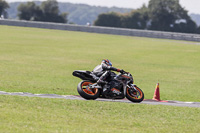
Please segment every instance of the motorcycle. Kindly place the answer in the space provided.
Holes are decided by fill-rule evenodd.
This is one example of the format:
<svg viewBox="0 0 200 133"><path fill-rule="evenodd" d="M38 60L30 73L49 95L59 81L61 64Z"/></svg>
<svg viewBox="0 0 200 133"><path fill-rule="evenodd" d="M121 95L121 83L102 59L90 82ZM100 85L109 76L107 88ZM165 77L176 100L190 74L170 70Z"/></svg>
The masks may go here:
<svg viewBox="0 0 200 133"><path fill-rule="evenodd" d="M125 97L129 100L137 103L142 102L144 98L144 94L142 90L137 86L134 83L133 77L129 72L125 72L117 74L113 72L112 71L108 79L105 80L107 81L106 83L102 85L99 85L95 82L97 82L98 78L94 78L96 77L92 72L88 71L79 70L75 70L72 74L72 75L81 79L83 80L78 84L77 89L77 90L81 97L88 100L94 100L98 98L118 99L124 99Z"/></svg>

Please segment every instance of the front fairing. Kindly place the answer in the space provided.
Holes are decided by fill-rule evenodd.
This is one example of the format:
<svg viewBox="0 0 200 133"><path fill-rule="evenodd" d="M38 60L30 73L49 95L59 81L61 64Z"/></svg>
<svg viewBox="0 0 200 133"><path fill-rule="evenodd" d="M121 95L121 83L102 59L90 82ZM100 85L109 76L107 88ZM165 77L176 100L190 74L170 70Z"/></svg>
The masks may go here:
<svg viewBox="0 0 200 133"><path fill-rule="evenodd" d="M133 85L133 78L131 74L130 73L124 74L119 73L115 78L115 80L116 80L126 83L132 83Z"/></svg>

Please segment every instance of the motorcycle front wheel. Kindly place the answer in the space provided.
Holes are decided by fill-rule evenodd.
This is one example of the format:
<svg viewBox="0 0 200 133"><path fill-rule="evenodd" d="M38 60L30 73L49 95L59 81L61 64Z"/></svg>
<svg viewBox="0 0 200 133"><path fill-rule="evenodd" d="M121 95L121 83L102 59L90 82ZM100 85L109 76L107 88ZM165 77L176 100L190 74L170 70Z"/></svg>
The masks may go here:
<svg viewBox="0 0 200 133"><path fill-rule="evenodd" d="M94 100L98 98L100 94L100 93L99 89L95 88L91 89L90 86L90 85L94 84L90 81L82 81L78 84L77 89L77 90L81 97L83 97L85 99L90 100Z"/></svg>
<svg viewBox="0 0 200 133"><path fill-rule="evenodd" d="M134 102L138 103L143 101L144 97L144 93L143 92L139 87L135 86L135 89L127 87L126 94L126 98L131 101Z"/></svg>

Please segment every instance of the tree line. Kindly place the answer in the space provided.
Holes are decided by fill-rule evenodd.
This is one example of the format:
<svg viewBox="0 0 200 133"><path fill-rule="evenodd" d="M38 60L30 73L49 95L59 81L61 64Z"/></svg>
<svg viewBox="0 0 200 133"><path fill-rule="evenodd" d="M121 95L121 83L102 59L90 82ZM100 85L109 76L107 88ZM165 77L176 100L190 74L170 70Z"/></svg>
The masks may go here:
<svg viewBox="0 0 200 133"><path fill-rule="evenodd" d="M105 13L99 15L97 19L94 23L94 25L98 26L117 27L123 28L140 29L152 30L163 31L175 32L192 33L199 33L200 35L200 29L197 25L191 18L188 14L187 10L186 10L180 5L179 0L150 0L147 6L145 5L144 5L140 8L136 10L134 10L129 13L123 14L115 12Z"/></svg>
<svg viewBox="0 0 200 133"><path fill-rule="evenodd" d="M67 18L67 23L71 24L72 23L80 25L86 25L88 22L92 24L96 20L98 15L103 13L114 12L127 13L131 11L133 9L127 8L110 7L92 6L84 4L76 4L65 2L58 2L58 5L60 12L66 12L68 13ZM19 17L17 16L18 10L18 6L23 3L25 4L25 2L13 2L9 3L10 8L7 9L7 11L9 15L8 17L12 19L18 19ZM42 1L34 1L36 5L41 5Z"/></svg>
<svg viewBox="0 0 200 133"><path fill-rule="evenodd" d="M7 14L6 9L9 8L9 4L5 1L4 0L0 0L0 17L3 16L5 16L6 18Z"/></svg>
<svg viewBox="0 0 200 133"><path fill-rule="evenodd" d="M34 2L29 2L20 4L18 7L18 18L21 20L41 21L46 22L52 22L63 23L67 23L67 13L61 13L58 6L58 2L55 0L48 0L43 2L39 5L38 5ZM8 5L6 1L2 0L0 0L0 15L4 13L9 6L5 6ZM2 13L1 11L2 9Z"/></svg>
<svg viewBox="0 0 200 133"><path fill-rule="evenodd" d="M47 22L54 22L63 23L67 23L67 13L60 13L58 5L58 2L55 0L49 0L42 2L41 5L37 5L33 2L28 2L24 4L20 4L18 7L18 15L19 19L24 20L40 21Z"/></svg>
<svg viewBox="0 0 200 133"><path fill-rule="evenodd" d="M119 27L123 28L142 29L149 30L168 31L173 32L196 33L200 33L200 28L196 24L190 17L185 9L180 5L179 0L150 0L147 6L145 4L140 8L136 10L131 10L126 13L113 12L97 14L97 18L93 24L97 26ZM61 13L57 0L48 0L43 2L28 2L20 4L17 9L18 14L18 18L21 20L42 21L46 22L50 22L67 23L69 14L65 12ZM0 0L0 15L7 15L6 11L9 7L8 3L4 0ZM82 17L84 16L79 16Z"/></svg>

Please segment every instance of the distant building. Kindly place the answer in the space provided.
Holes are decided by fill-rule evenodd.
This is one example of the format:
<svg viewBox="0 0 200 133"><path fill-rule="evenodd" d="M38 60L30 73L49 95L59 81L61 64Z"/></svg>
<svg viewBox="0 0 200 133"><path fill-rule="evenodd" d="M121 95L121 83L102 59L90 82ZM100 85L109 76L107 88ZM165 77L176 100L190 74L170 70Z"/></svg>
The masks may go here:
<svg viewBox="0 0 200 133"><path fill-rule="evenodd" d="M0 19L4 19L4 15L2 15L1 14Z"/></svg>
<svg viewBox="0 0 200 133"><path fill-rule="evenodd" d="M86 24L87 26L91 26L91 23L87 22Z"/></svg>

